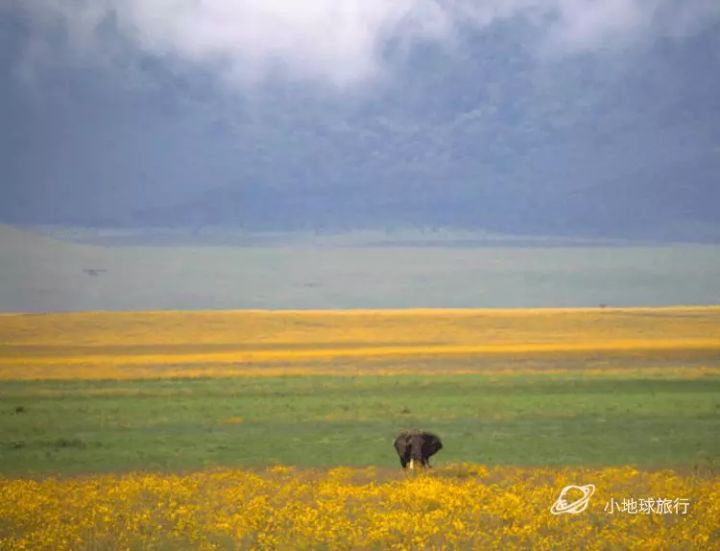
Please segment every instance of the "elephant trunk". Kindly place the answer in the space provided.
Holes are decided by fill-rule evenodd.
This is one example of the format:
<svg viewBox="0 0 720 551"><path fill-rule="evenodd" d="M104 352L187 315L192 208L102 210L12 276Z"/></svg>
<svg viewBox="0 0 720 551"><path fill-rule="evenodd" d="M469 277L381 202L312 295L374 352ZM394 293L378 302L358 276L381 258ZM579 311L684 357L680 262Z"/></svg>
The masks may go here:
<svg viewBox="0 0 720 551"><path fill-rule="evenodd" d="M410 457L410 469L413 470L416 464L417 465L424 468L424 464L422 452L422 444L419 440L415 440L411 442Z"/></svg>

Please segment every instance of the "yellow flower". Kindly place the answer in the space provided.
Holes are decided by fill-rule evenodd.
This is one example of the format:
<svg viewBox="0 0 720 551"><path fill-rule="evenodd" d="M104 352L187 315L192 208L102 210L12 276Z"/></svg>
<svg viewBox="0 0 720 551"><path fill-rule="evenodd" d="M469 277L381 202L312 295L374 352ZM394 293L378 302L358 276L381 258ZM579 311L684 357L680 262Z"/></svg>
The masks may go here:
<svg viewBox="0 0 720 551"><path fill-rule="evenodd" d="M275 466L261 473L231 469L195 472L183 475L137 473L36 480L0 477L0 548L10 550L33 549L111 549L166 548L352 549L373 548L401 549L508 548L556 549L561 548L711 549L720 547L720 477L683 474L673 471L645 472L629 467L556 469L454 465L415 477L405 477L393 471L344 467L321 471ZM576 515L551 515L550 508L564 486L589 483L597 486L586 511ZM689 499L687 513L609 512L605 508L610 500Z"/></svg>

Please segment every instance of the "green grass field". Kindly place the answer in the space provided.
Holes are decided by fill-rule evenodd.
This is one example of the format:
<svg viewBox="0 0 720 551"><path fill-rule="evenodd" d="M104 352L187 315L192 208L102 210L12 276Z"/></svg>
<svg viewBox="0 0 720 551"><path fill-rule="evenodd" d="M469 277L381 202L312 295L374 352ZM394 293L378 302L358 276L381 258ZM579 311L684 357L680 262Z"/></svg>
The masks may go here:
<svg viewBox="0 0 720 551"><path fill-rule="evenodd" d="M397 461L392 446L393 434L404 427L421 427L439 432L446 446L435 458L437 464L461 462L528 465L635 465L647 467L666 466L718 470L720 460L720 378L684 379L637 379L630 376L587 377L570 370L566 374L510 376L463 375L330 377L320 376L183 380L28 382L2 382L0 469L7 474L38 474L140 469L180 470L219 465L266 465L276 463L303 466L356 465L395 466Z"/></svg>
<svg viewBox="0 0 720 551"><path fill-rule="evenodd" d="M480 464L668 467L720 471L720 308L659 309L358 311L332 312L152 312L21 315L0 316L0 473L36 475L138 470L180 471L215 466L363 466L400 468L391 442L397 432L411 427L437 431L446 445L434 460L437 464L467 462Z"/></svg>

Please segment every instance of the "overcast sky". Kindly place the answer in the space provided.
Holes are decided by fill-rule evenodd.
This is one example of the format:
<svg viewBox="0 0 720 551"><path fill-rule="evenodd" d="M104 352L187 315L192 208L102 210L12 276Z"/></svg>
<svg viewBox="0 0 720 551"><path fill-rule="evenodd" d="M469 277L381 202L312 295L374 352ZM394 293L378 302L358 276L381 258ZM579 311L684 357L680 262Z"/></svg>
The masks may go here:
<svg viewBox="0 0 720 551"><path fill-rule="evenodd" d="M482 1L384 0L312 0L301 2L282 0L91 0L10 0L7 9L29 30L15 69L30 80L45 64L72 59L75 63L128 65L128 56L153 56L167 62L193 63L234 86L240 91L271 78L316 82L341 89L392 76L386 53L389 45L400 55L424 40L446 49L457 45L457 35L465 28L481 31L503 20L524 19L538 30L534 46L540 53L559 56L604 49L625 50L664 34L680 40L712 25L720 13L720 4L711 0L493 0Z"/></svg>
<svg viewBox="0 0 720 551"><path fill-rule="evenodd" d="M234 224L271 227L373 225L458 225L513 232L651 235L715 238L720 221L708 204L719 200L720 119L720 2L713 0L394 0L257 0L0 0L0 96L2 176L0 220L25 223L106 224ZM257 209L275 212L258 217ZM636 216L639 208L654 212Z"/></svg>

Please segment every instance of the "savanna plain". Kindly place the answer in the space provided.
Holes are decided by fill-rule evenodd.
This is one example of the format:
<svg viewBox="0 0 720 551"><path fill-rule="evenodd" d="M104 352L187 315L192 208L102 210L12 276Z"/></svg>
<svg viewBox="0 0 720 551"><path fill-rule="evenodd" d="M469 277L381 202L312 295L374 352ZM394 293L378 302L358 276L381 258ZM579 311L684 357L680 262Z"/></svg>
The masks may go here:
<svg viewBox="0 0 720 551"><path fill-rule="evenodd" d="M447 548L618 549L720 549L720 307L575 309L111 312L0 315L0 549L443 549ZM403 473L391 443L397 431L417 427L438 433L445 444L426 472ZM564 487L591 485L595 489L582 513L554 515L549 512ZM569 488L565 504L584 497L578 488Z"/></svg>

